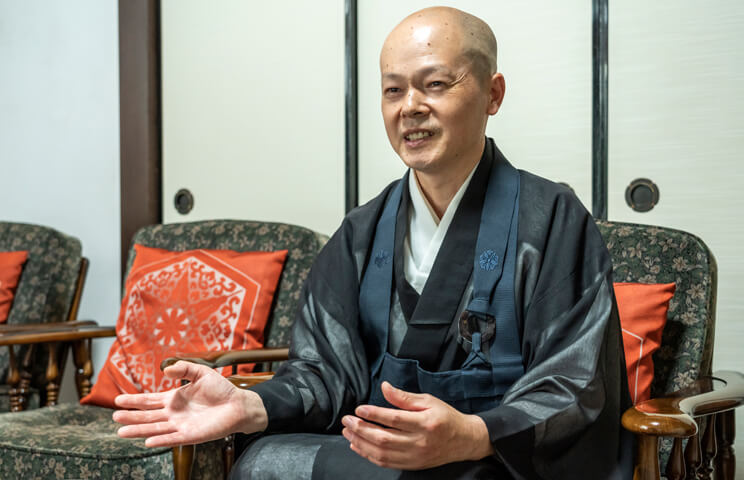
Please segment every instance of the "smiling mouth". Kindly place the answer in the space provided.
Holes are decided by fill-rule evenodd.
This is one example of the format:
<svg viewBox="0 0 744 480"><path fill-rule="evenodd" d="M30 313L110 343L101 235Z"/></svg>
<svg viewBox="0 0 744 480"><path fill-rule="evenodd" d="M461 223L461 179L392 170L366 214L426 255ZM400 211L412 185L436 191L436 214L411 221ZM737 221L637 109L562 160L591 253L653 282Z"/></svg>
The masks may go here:
<svg viewBox="0 0 744 480"><path fill-rule="evenodd" d="M428 131L418 131L406 135L404 136L405 140L410 141L415 141L423 139L429 137L433 135L433 133Z"/></svg>

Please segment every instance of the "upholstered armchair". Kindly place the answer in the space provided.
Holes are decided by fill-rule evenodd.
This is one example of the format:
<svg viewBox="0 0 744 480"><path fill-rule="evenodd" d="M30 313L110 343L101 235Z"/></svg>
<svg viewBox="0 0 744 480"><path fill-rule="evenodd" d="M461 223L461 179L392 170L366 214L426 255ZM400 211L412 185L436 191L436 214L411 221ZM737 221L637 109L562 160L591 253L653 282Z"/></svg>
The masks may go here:
<svg viewBox="0 0 744 480"><path fill-rule="evenodd" d="M168 448L146 448L142 440L121 439L116 434L119 425L112 421L113 410L96 406L73 404L62 404L37 410L0 415L0 478L95 478L118 479L143 478L173 478L172 450ZM213 249L243 251L265 251L288 250L265 332L267 348L285 346L289 343L289 331L303 284L315 257L325 241L325 237L302 227L276 223L224 220L215 220L181 224L157 225L144 228L135 235L132 243L175 251L195 249ZM224 443L220 441L198 446L193 463L193 477L199 479L216 479L224 477L224 470L220 452ZM47 340L53 337L76 342L83 364L90 365L89 339L106 333L103 327L81 325L74 328L45 333ZM130 249L127 273L133 264L134 250Z"/></svg>
<svg viewBox="0 0 744 480"><path fill-rule="evenodd" d="M9 338L23 332L43 332L73 325L76 318L86 275L88 262L81 254L81 245L79 240L48 227L20 223L0 222L0 252L27 251L28 257L23 267L6 323L0 325L0 378L4 379L0 388L0 412L18 411L34 406L55 404L68 349L57 347L57 343L51 342L41 346L10 342Z"/></svg>
<svg viewBox="0 0 744 480"><path fill-rule="evenodd" d="M612 256L615 282L676 283L675 295L671 300L660 348L654 356L654 378L651 388L651 399L628 410L623 417L623 425L638 436L638 454L634 478L639 480L658 479L661 471L665 472L668 479L710 478L713 471L717 480L734 479L735 461L732 447L734 440L734 408L744 403L744 375L736 372L711 372L714 337L717 267L713 255L700 238L682 231L652 226L600 221L598 225Z"/></svg>
<svg viewBox="0 0 744 480"><path fill-rule="evenodd" d="M598 226L612 256L615 282L662 283L676 283L676 293L670 304L661 347L654 356L654 379L652 385L652 399L635 406L625 413L624 426L638 435L639 453L635 479L658 479L661 464L669 479L696 478L710 478L710 473L715 467L717 479L734 479L734 408L744 402L744 375L734 372L722 372L711 377L714 333L717 267L713 255L702 241L694 235L673 229L616 222L597 221ZM274 350L265 352L215 352L167 359L162 368L180 359L188 360L215 368L246 362L277 361L287 352ZM188 479L194 447L185 446L173 451L177 465L176 476L177 480ZM237 385L246 387L269 378L261 378L233 376L230 380ZM227 470L234 459L228 438L222 455ZM690 437L683 454L683 439ZM196 446L197 457L202 446ZM685 463L688 475L684 476Z"/></svg>

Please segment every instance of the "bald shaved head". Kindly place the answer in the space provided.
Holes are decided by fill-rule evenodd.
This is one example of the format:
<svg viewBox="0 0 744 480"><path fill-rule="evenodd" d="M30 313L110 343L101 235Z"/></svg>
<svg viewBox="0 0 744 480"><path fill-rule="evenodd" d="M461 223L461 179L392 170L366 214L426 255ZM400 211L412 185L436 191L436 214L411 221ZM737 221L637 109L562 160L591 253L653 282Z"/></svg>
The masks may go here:
<svg viewBox="0 0 744 480"><path fill-rule="evenodd" d="M488 81L492 75L497 72L497 41L491 28L481 19L458 9L449 7L430 7L413 13L400 22L388 36L383 47L383 52L395 42L406 41L406 37L421 37L423 31L428 30L432 33L437 33L438 40L456 44L461 56L470 62L473 74L483 81Z"/></svg>
<svg viewBox="0 0 744 480"><path fill-rule="evenodd" d="M496 53L496 40L489 26L480 19L454 8L435 7L422 10L410 15L394 28L385 41L380 57L381 85L382 90L381 103L383 118L390 143L406 165L416 171L416 178L439 215L467 176L480 159L485 147L485 131L489 117L497 113L504 98L505 84L503 75L497 72Z"/></svg>

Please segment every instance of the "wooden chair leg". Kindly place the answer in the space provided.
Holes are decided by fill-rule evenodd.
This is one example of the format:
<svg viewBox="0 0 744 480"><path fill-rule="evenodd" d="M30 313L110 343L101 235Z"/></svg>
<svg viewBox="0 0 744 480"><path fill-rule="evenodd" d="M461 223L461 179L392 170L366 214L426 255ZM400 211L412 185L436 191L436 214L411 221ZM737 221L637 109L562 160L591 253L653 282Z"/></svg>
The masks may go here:
<svg viewBox="0 0 744 480"><path fill-rule="evenodd" d="M659 444L659 437L648 435L638 435L638 454L637 463L635 467L633 480L660 480L660 473L658 456Z"/></svg>
<svg viewBox="0 0 744 480"><path fill-rule="evenodd" d="M735 442L735 410L730 410L717 415L716 436L717 436L718 452L715 462L715 474L714 478L717 480L734 480L736 471L736 463L733 445Z"/></svg>
<svg viewBox="0 0 744 480"><path fill-rule="evenodd" d="M23 407L20 397L20 389L19 389L21 378L20 371L16 360L13 345L8 346L9 356L9 365L8 369L7 382L9 386L9 391L10 411L13 412L21 411Z"/></svg>
<svg viewBox="0 0 744 480"><path fill-rule="evenodd" d="M48 356L48 362L46 374L47 386L46 388L47 392L46 406L52 406L57 404L60 384L59 386L60 373L57 360L57 350L58 346L56 342L47 342Z"/></svg>
<svg viewBox="0 0 744 480"><path fill-rule="evenodd" d="M93 373L93 369L91 357L91 339L75 342L72 347L73 349L73 361L75 368L75 380L79 398L81 398L89 394L92 386L91 381Z"/></svg>
<svg viewBox="0 0 744 480"><path fill-rule="evenodd" d="M717 450L715 431L716 417L715 415L711 415L706 418L707 423L705 431L702 438L702 465L698 472L698 479L703 480L711 480L713 472L713 464L716 456Z"/></svg>
<svg viewBox="0 0 744 480"><path fill-rule="evenodd" d="M35 345L32 344L27 346L21 366L20 373L20 381L18 391L19 410L24 410L28 407L30 398L31 390L33 353Z"/></svg>
<svg viewBox="0 0 744 480"><path fill-rule="evenodd" d="M234 463L235 457L235 452L234 435L232 434L225 437L225 442L222 451L223 459L224 475L224 479L227 479L230 471Z"/></svg>
<svg viewBox="0 0 744 480"><path fill-rule="evenodd" d="M696 434L689 438L685 450L686 471L689 478L695 479L698 471L702 463L702 457L699 434Z"/></svg>
<svg viewBox="0 0 744 480"><path fill-rule="evenodd" d="M683 439L678 437L674 439L672 450L669 459L667 463L667 467L665 471L667 480L685 480L686 474L682 443L683 445Z"/></svg>
<svg viewBox="0 0 744 480"><path fill-rule="evenodd" d="M182 445L173 448L172 450L174 473L174 480L190 480L191 476L195 450L195 445Z"/></svg>

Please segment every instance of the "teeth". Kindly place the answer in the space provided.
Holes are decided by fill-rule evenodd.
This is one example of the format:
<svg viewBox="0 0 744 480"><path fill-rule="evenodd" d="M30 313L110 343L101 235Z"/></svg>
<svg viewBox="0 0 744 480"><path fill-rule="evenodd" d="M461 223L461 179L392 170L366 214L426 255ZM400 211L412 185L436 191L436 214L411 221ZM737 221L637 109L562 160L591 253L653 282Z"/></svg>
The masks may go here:
<svg viewBox="0 0 744 480"><path fill-rule="evenodd" d="M432 135L431 134L430 132L416 132L411 134L410 134L405 137L407 140L412 141L418 140Z"/></svg>

